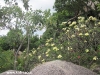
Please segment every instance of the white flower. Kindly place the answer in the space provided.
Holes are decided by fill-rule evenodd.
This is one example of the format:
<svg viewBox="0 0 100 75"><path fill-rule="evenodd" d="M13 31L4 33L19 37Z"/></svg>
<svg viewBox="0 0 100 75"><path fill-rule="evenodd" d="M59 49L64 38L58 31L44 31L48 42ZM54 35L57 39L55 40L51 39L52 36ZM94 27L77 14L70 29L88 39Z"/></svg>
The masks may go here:
<svg viewBox="0 0 100 75"><path fill-rule="evenodd" d="M50 41L54 40L52 39L54 38L50 38Z"/></svg>
<svg viewBox="0 0 100 75"><path fill-rule="evenodd" d="M87 36L90 34L88 33L83 34L86 36Z"/></svg>
<svg viewBox="0 0 100 75"><path fill-rule="evenodd" d="M100 22L97 23L100 25Z"/></svg>
<svg viewBox="0 0 100 75"><path fill-rule="evenodd" d="M41 57L41 55L39 55L38 58L39 60Z"/></svg>
<svg viewBox="0 0 100 75"><path fill-rule="evenodd" d="M69 32L69 30L66 31Z"/></svg>
<svg viewBox="0 0 100 75"><path fill-rule="evenodd" d="M75 25L76 23L76 21L74 21L73 20L72 25Z"/></svg>
<svg viewBox="0 0 100 75"><path fill-rule="evenodd" d="M47 55L50 51L50 50L49 48L46 52Z"/></svg>
<svg viewBox="0 0 100 75"><path fill-rule="evenodd" d="M68 22L62 22L62 25L64 25Z"/></svg>
<svg viewBox="0 0 100 75"><path fill-rule="evenodd" d="M79 27L83 28L87 26L86 25L82 25Z"/></svg>
<svg viewBox="0 0 100 75"><path fill-rule="evenodd" d="M56 45L54 44L54 43L50 45L52 46Z"/></svg>
<svg viewBox="0 0 100 75"><path fill-rule="evenodd" d="M61 29L64 31L67 29L65 28Z"/></svg>
<svg viewBox="0 0 100 75"><path fill-rule="evenodd" d="M72 35L71 38L74 38L75 36L76 35Z"/></svg>
<svg viewBox="0 0 100 75"><path fill-rule="evenodd" d="M95 56L94 55L93 60L97 60L98 58L99 57Z"/></svg>
<svg viewBox="0 0 100 75"><path fill-rule="evenodd" d="M33 54L37 53L36 52L36 50L32 51Z"/></svg>
<svg viewBox="0 0 100 75"><path fill-rule="evenodd" d="M22 51L25 52L27 51Z"/></svg>
<svg viewBox="0 0 100 75"><path fill-rule="evenodd" d="M97 20L96 17L91 16L90 15L89 20L96 21Z"/></svg>
<svg viewBox="0 0 100 75"><path fill-rule="evenodd" d="M23 58L26 59L26 57Z"/></svg>
<svg viewBox="0 0 100 75"><path fill-rule="evenodd" d="M40 47L36 48L39 49L40 49Z"/></svg>
<svg viewBox="0 0 100 75"><path fill-rule="evenodd" d="M78 31L79 31L79 28L74 28Z"/></svg>
<svg viewBox="0 0 100 75"><path fill-rule="evenodd" d="M59 49L57 47L53 47L53 50L58 51Z"/></svg>
<svg viewBox="0 0 100 75"><path fill-rule="evenodd" d="M84 42L87 42L85 39Z"/></svg>
<svg viewBox="0 0 100 75"><path fill-rule="evenodd" d="M82 36L84 34L80 33L79 32L79 36Z"/></svg>
<svg viewBox="0 0 100 75"><path fill-rule="evenodd" d="M84 22L85 17L78 17L79 20L77 21L80 23Z"/></svg>
<svg viewBox="0 0 100 75"><path fill-rule="evenodd" d="M71 21L69 21L68 24L71 24Z"/></svg>
<svg viewBox="0 0 100 75"><path fill-rule="evenodd" d="M76 25L76 21L73 21L72 24L68 25L71 26Z"/></svg>
<svg viewBox="0 0 100 75"><path fill-rule="evenodd" d="M52 38L46 40L47 43L52 41L54 39Z"/></svg>
<svg viewBox="0 0 100 75"><path fill-rule="evenodd" d="M79 21L81 19L85 19L85 17L80 17L82 16L78 17Z"/></svg>
<svg viewBox="0 0 100 75"><path fill-rule="evenodd" d="M70 50L70 47L66 48L69 50Z"/></svg>
<svg viewBox="0 0 100 75"><path fill-rule="evenodd" d="M76 26L75 24L74 28L78 28L77 24Z"/></svg>
<svg viewBox="0 0 100 75"><path fill-rule="evenodd" d="M60 48L63 49L63 47Z"/></svg>
<svg viewBox="0 0 100 75"><path fill-rule="evenodd" d="M97 20L96 17L93 17L92 20L95 21Z"/></svg>
<svg viewBox="0 0 100 75"><path fill-rule="evenodd" d="M47 58L49 55L50 54L46 54Z"/></svg>
<svg viewBox="0 0 100 75"><path fill-rule="evenodd" d="M29 52L29 56L32 56L31 52L30 54Z"/></svg>
<svg viewBox="0 0 100 75"><path fill-rule="evenodd" d="M87 54L89 51L89 49L84 50L86 51Z"/></svg>
<svg viewBox="0 0 100 75"><path fill-rule="evenodd" d="M57 58L62 58L62 55L58 55Z"/></svg>
<svg viewBox="0 0 100 75"><path fill-rule="evenodd" d="M90 15L89 20L92 20L93 16L91 16Z"/></svg>
<svg viewBox="0 0 100 75"><path fill-rule="evenodd" d="M45 62L45 59L42 59L42 62Z"/></svg>
<svg viewBox="0 0 100 75"><path fill-rule="evenodd" d="M74 48L69 48L72 50Z"/></svg>
<svg viewBox="0 0 100 75"><path fill-rule="evenodd" d="M44 44L47 46L49 46L49 43Z"/></svg>

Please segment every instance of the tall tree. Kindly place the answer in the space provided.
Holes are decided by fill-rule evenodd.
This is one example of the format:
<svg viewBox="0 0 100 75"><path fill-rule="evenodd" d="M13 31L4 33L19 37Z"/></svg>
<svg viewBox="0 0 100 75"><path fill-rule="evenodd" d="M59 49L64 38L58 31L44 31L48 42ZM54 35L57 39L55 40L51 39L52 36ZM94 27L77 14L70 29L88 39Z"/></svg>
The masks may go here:
<svg viewBox="0 0 100 75"><path fill-rule="evenodd" d="M42 11L40 10L36 10L34 11L30 9L31 10L27 10L27 11L24 15L24 21L23 19L24 27L25 32L26 30L27 42L27 57L25 65L25 70L29 70L28 65L29 65L28 60L29 62L29 53L30 47L29 49L30 45L30 37L31 39L34 34L34 32L35 32L40 29L42 28L42 20L43 22L42 17L43 19L42 15Z"/></svg>
<svg viewBox="0 0 100 75"><path fill-rule="evenodd" d="M11 2L7 2L7 5L3 7L0 9L2 11L0 11L2 15L1 14L0 24L0 28L4 29L5 28L10 30L10 31L7 36L9 37L8 40L9 38L9 43L10 43L12 44L15 51L15 58L14 65L14 69L16 69L16 65L17 57L18 53L21 48L24 41L27 36L28 38L27 43L28 41L27 50L27 54L28 56L29 46L30 42L29 41L31 36L33 36L34 32L39 29L41 29L42 23L41 25L42 21L42 11L40 10L33 11L31 8L25 12L23 11L22 10L18 5L15 5ZM13 41L13 45L12 43Z"/></svg>

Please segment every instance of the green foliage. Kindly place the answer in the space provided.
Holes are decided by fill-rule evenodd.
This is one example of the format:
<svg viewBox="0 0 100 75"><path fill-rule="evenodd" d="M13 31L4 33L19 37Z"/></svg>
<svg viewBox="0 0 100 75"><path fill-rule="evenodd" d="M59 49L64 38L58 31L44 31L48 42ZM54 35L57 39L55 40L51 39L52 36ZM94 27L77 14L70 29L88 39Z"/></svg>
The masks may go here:
<svg viewBox="0 0 100 75"><path fill-rule="evenodd" d="M31 37L30 40L30 50L34 49L32 48L37 48L41 43L38 36L34 35L36 36Z"/></svg>
<svg viewBox="0 0 100 75"><path fill-rule="evenodd" d="M75 17L75 16L80 14L86 16L84 17L94 16L98 18L98 17L97 13L98 15L97 8L97 1L99 4L100 0L55 0L54 7L55 10L57 11L58 17L59 22L62 22L71 18Z"/></svg>
<svg viewBox="0 0 100 75"><path fill-rule="evenodd" d="M22 0L23 4L23 6L24 6L27 11L29 7L28 1L29 3L29 0Z"/></svg>
<svg viewBox="0 0 100 75"><path fill-rule="evenodd" d="M12 69L13 71L14 67L14 51L10 50L6 50L8 51L2 51L0 55L0 72L3 72L7 70L11 70ZM17 70L24 71L25 63L24 57L23 54L22 55L18 55L18 58L16 62L17 64L17 68L16 66Z"/></svg>
<svg viewBox="0 0 100 75"><path fill-rule="evenodd" d="M100 11L100 3L98 3L97 6L97 10Z"/></svg>
<svg viewBox="0 0 100 75"><path fill-rule="evenodd" d="M9 69L13 69L13 64L14 60L13 55L13 51L9 50L7 51L5 51L1 52L0 57L0 72L1 72L5 71Z"/></svg>
<svg viewBox="0 0 100 75"><path fill-rule="evenodd" d="M10 48L14 49L18 49L19 46L22 41L22 37L23 39L22 35L22 31L18 29L12 29L14 30L10 30L7 34L6 40L8 41L5 41L9 44Z"/></svg>
<svg viewBox="0 0 100 75"><path fill-rule="evenodd" d="M0 18L1 23L0 27L3 29L6 28L11 30L12 29L17 28L15 27L20 28L22 27L22 23L21 25L22 21L23 13L20 7L12 5L13 6L6 7L8 6L5 6L1 8L1 12L3 13L2 18L1 20Z"/></svg>
<svg viewBox="0 0 100 75"><path fill-rule="evenodd" d="M28 0L21 0L23 3L24 8L27 10L28 10L29 6L28 2L30 1ZM9 4L13 2L15 5L18 5L18 1L17 3L18 0L4 0L6 4Z"/></svg>
<svg viewBox="0 0 100 75"><path fill-rule="evenodd" d="M90 68L91 65L95 63L99 64L98 61L99 63L100 56L99 52L100 52L99 48L100 42L99 43L100 37L99 39L100 30L99 32L100 28L100 24L99 20L98 20L94 17L90 16L86 21L84 17L78 17L78 21L68 22L69 27L66 27L62 28L62 29L59 36L57 37L59 38L53 39L55 38L50 38L45 41L45 44L40 46L36 49L36 48L31 50L33 51L29 53L30 59L30 61L34 61L34 62L34 63L38 64L36 63L42 63L47 61L59 59L62 60L70 61L79 65L80 65ZM67 25L65 24L60 24L63 25ZM34 59L35 60L37 61L35 62Z"/></svg>
<svg viewBox="0 0 100 75"><path fill-rule="evenodd" d="M9 50L10 48L9 44L7 42L7 37L5 36L1 36L0 39L0 49L5 50Z"/></svg>
<svg viewBox="0 0 100 75"><path fill-rule="evenodd" d="M85 1L81 0L56 0L54 6L55 10L58 12L60 12L64 10L68 10L68 12L74 12L76 10L84 11L83 8L84 6L88 6L85 4L88 3L88 0L83 0ZM93 2L98 1L100 0L91 0Z"/></svg>
<svg viewBox="0 0 100 75"><path fill-rule="evenodd" d="M17 70L24 71L25 64L25 60L23 54L22 54L18 56L17 65Z"/></svg>

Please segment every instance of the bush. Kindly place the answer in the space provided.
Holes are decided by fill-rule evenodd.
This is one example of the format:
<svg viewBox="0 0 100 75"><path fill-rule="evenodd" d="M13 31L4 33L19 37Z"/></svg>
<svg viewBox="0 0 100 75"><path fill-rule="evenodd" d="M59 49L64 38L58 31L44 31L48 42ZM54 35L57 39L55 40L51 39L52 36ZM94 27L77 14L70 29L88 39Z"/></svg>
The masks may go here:
<svg viewBox="0 0 100 75"><path fill-rule="evenodd" d="M52 60L59 59L63 60L70 61L79 65L82 65L87 67L90 68L90 66L94 63L95 63L99 64L100 60L99 61L100 57L100 40L99 42L100 38L99 39L100 31L100 24L99 20L98 20L94 17L91 16L87 19L86 19L83 17L78 17L78 20L76 21L66 23L66 22L60 25L64 25L68 24L69 25L68 27L64 26L61 27L63 27L58 38L55 39L51 38L46 40L45 45L40 46L36 49L33 49L31 53L30 51L30 56L35 58L31 58L31 60L36 60L37 63L40 63Z"/></svg>
<svg viewBox="0 0 100 75"><path fill-rule="evenodd" d="M3 72L10 69L13 69L13 64L14 60L13 56L14 58L13 53L11 50L7 50L9 51L5 51L1 52L0 57L0 72Z"/></svg>

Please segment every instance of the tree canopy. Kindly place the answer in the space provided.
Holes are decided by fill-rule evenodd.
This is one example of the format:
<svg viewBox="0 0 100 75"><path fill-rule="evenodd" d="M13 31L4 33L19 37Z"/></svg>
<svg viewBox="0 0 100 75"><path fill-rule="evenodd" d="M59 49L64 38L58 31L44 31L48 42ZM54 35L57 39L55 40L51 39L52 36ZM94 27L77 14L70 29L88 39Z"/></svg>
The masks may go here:
<svg viewBox="0 0 100 75"><path fill-rule="evenodd" d="M97 11L97 6L96 6L100 1L100 0L55 0L54 7L54 8L57 12L59 15L58 14L58 19L65 17L65 19L69 18L68 19L73 17L74 16L75 16L81 13L82 14L86 15L88 12L88 11L93 10L93 11ZM96 13L95 15L97 15ZM65 21L64 19L63 21ZM89 14L90 14L90 13L89 12ZM91 16L92 16L92 15L91 14Z"/></svg>

